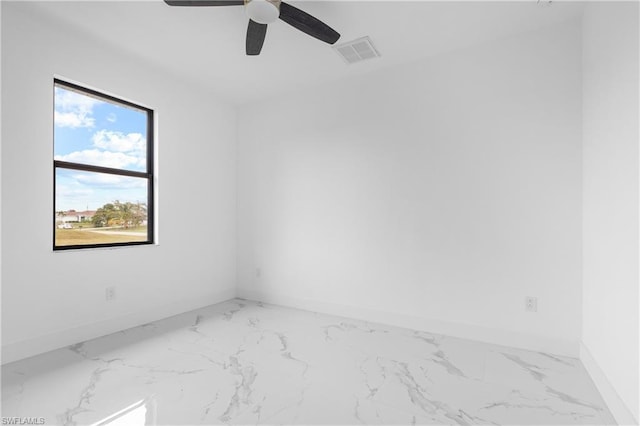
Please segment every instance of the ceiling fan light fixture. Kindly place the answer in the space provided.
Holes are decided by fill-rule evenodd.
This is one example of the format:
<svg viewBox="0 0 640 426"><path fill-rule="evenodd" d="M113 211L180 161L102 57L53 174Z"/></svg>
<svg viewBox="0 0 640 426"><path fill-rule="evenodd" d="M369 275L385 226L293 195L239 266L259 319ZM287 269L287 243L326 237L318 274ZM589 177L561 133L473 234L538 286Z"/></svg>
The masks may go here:
<svg viewBox="0 0 640 426"><path fill-rule="evenodd" d="M250 19L261 24L268 24L274 22L278 19L280 12L279 8L280 0L247 0L245 6L246 12Z"/></svg>

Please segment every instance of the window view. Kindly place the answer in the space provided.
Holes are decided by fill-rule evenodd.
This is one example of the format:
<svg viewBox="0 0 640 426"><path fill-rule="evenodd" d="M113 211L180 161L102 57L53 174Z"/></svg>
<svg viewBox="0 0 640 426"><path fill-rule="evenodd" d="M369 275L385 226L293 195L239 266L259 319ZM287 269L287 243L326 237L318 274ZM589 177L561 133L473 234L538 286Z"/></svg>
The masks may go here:
<svg viewBox="0 0 640 426"><path fill-rule="evenodd" d="M145 108L65 82L54 80L54 168L55 172L54 249L59 249L144 244L153 243L153 112Z"/></svg>

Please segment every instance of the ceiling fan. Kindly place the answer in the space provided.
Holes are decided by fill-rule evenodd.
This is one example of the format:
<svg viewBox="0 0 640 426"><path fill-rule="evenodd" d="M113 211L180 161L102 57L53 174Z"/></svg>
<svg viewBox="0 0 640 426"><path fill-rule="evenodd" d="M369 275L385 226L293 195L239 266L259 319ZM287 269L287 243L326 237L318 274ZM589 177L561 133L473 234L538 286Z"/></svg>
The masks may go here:
<svg viewBox="0 0 640 426"><path fill-rule="evenodd" d="M340 38L340 34L321 21L303 11L280 0L164 0L169 6L244 6L250 19L247 30L246 43L246 54L252 56L260 54L266 34L268 24L274 22L279 18L299 30L326 43L333 44Z"/></svg>

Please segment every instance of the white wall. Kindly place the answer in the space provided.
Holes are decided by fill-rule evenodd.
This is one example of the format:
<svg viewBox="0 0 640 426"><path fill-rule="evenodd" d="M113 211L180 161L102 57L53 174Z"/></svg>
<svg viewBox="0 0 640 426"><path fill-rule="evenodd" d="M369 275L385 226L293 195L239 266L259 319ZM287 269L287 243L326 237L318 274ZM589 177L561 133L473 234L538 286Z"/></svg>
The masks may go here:
<svg viewBox="0 0 640 426"><path fill-rule="evenodd" d="M2 266L2 349L5 362L235 297L235 161L236 115L234 109L215 101L214 96L146 66L63 25L46 22L31 13L28 5L3 2L2 7ZM52 252L53 158L53 79L55 74L151 107L157 112L157 168L159 245L103 250ZM105 303L105 286L116 284L117 300Z"/></svg>
<svg viewBox="0 0 640 426"><path fill-rule="evenodd" d="M639 249L638 244L639 222L639 132L638 121L639 83L638 4L634 2L622 3L605 2L588 4L583 19L583 138L584 142L583 193L584 216L583 233L583 329L584 355L592 359L615 390L613 394L602 392L618 421L623 424L635 422L640 418L638 411L638 315ZM616 393L628 410L616 401ZM592 371L594 378L600 376L600 372ZM599 383L601 390L605 384Z"/></svg>
<svg viewBox="0 0 640 426"><path fill-rule="evenodd" d="M580 22L574 22L419 61L410 65L296 93L244 108L239 118L238 176L239 212L238 292L241 296L514 345L577 356L581 325L581 51ZM538 314L524 311L524 296L539 297Z"/></svg>

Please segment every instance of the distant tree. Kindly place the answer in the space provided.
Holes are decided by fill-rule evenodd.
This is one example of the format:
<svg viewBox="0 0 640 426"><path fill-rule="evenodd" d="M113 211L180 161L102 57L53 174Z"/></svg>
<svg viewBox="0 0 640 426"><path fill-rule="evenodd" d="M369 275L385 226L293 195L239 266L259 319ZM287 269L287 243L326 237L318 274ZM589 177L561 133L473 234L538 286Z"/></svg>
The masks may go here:
<svg viewBox="0 0 640 426"><path fill-rule="evenodd" d="M108 203L101 207L98 208L92 219L92 224L96 227L102 227L109 226L111 221L116 218L118 214L114 204L112 203Z"/></svg>
<svg viewBox="0 0 640 426"><path fill-rule="evenodd" d="M122 227L126 228L140 226L147 217L147 212L146 205L140 203L122 202L116 200L112 203L108 203L98 209L92 219L92 222L95 227Z"/></svg>
<svg viewBox="0 0 640 426"><path fill-rule="evenodd" d="M147 218L147 209L145 204L139 203L130 203L130 213L129 219L131 226L136 227L141 225Z"/></svg>
<svg viewBox="0 0 640 426"><path fill-rule="evenodd" d="M56 214L59 220L56 222L61 222L66 215L66 212L64 211L57 211Z"/></svg>

